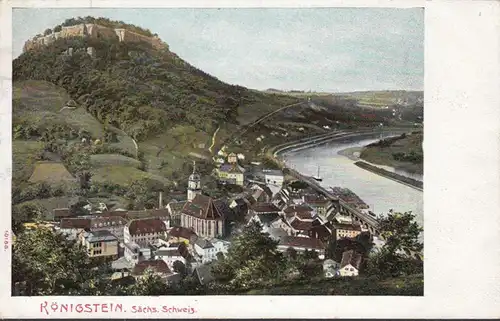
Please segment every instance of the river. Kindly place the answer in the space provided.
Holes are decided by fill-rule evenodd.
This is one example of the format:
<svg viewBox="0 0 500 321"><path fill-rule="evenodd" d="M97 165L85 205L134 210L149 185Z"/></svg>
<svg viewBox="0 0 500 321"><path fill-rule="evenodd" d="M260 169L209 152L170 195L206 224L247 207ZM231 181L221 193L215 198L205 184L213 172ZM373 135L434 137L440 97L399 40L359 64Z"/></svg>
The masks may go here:
<svg viewBox="0 0 500 321"><path fill-rule="evenodd" d="M282 154L287 165L305 175L317 175L319 165L322 180L321 185L327 188L337 186L349 188L368 204L373 212L377 214L385 214L391 209L401 212L412 211L415 215L418 223L423 227L423 192L358 167L354 164L354 160L338 153L346 149L365 146L378 140L378 138L367 138L357 141L338 141L315 147L289 152ZM409 177L413 175L406 173Z"/></svg>

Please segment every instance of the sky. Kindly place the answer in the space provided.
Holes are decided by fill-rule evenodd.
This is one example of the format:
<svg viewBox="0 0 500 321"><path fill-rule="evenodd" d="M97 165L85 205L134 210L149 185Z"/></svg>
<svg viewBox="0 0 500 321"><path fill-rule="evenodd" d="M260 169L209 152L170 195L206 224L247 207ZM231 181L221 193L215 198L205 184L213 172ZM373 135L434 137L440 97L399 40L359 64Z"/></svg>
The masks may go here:
<svg viewBox="0 0 500 321"><path fill-rule="evenodd" d="M424 68L424 10L420 8L292 8L177 9L167 8L162 9L74 8L69 9L35 8L13 8L13 57L20 55L25 41L48 28L52 28L68 18L82 16L106 17L113 20L119 20L149 29L167 43L172 51L191 64L227 83L263 90L270 88L285 90L310 90L320 92L342 92L372 90L423 90Z"/></svg>

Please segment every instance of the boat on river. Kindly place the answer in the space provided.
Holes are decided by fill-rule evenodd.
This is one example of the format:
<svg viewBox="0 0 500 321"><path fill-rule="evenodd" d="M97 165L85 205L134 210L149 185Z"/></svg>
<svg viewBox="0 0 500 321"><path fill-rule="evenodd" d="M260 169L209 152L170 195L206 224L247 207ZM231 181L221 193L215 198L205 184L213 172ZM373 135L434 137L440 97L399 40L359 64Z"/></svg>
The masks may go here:
<svg viewBox="0 0 500 321"><path fill-rule="evenodd" d="M318 171L317 175L311 177L314 179L319 182L323 181L322 180L322 178L320 176L320 168L318 165Z"/></svg>

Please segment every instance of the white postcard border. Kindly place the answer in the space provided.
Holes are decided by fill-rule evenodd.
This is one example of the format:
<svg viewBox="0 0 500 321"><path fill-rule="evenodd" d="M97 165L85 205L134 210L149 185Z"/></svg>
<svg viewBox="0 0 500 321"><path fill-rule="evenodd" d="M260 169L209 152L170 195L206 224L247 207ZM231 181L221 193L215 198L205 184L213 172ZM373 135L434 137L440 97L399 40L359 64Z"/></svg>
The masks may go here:
<svg viewBox="0 0 500 321"><path fill-rule="evenodd" d="M2 273L0 293L2 318L76 318L93 317L136 318L274 318L395 318L470 317L485 318L498 316L500 251L498 249L500 218L498 214L500 202L499 152L500 74L500 4L494 1L361 1L265 1L170 1L61 1L51 0L43 1L1 1L0 58L1 73L0 152L0 203L3 209L0 221L2 235L10 231L11 129L12 7L233 7L295 7L299 6L378 7L425 7L426 40L425 45L425 190L424 194L425 260L425 297L267 296L177 296L155 297L10 297L10 248L1 251L0 264ZM194 308L197 312L192 314L186 313L144 314L131 312L134 305ZM128 312L116 313L102 312L92 313L80 312L93 303L106 304L120 304ZM53 312L54 302L60 310L62 304L73 304L72 312Z"/></svg>

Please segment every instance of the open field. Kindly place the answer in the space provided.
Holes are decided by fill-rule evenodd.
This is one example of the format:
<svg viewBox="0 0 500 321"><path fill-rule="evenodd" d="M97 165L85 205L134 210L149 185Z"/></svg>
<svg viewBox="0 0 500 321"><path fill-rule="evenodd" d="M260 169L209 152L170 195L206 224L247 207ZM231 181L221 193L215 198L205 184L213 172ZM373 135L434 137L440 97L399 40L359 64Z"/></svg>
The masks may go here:
<svg viewBox="0 0 500 321"><path fill-rule="evenodd" d="M45 128L56 125L66 125L78 132L80 130L84 130L90 133L93 138L100 138L102 141L104 134L104 126L95 118L82 107L66 107L66 103L71 99L64 89L48 82L42 81L28 80L13 83L13 127L20 123L28 123L33 124L40 128ZM108 130L117 133L118 142L109 144L113 147L122 149L130 153L135 153L135 147L131 138L122 131L108 124Z"/></svg>
<svg viewBox="0 0 500 321"><path fill-rule="evenodd" d="M90 156L91 160L90 159L91 166L95 167L110 166L127 166L137 168L141 167L141 162L133 158L132 158L118 154L97 154Z"/></svg>
<svg viewBox="0 0 500 321"><path fill-rule="evenodd" d="M136 168L128 166L115 166L111 165L92 169L91 171L93 175L92 178L92 182L104 183L105 182L111 182L114 184L124 187L128 186L135 181L145 179L149 179L157 181L162 183L166 183L168 181L166 179L160 176L154 175L150 173L142 171Z"/></svg>
<svg viewBox="0 0 500 321"><path fill-rule="evenodd" d="M423 138L423 133L418 134L412 134L405 137L394 142L389 146L385 147L377 146L368 146L363 149L361 153L360 158L374 164L389 166L397 169L401 169L411 173L423 174L423 162L416 163L407 161L401 161L394 159L394 154L399 153L407 154L408 153L414 152L419 155L423 155L423 150L422 146Z"/></svg>
<svg viewBox="0 0 500 321"><path fill-rule="evenodd" d="M28 141L14 140L12 143L12 158L13 164L12 173L14 181L23 180L27 180L31 175L33 173L34 165L36 161L36 155L43 150L43 143L36 141Z"/></svg>
<svg viewBox="0 0 500 321"><path fill-rule="evenodd" d="M35 164L33 173L28 181L32 183L36 183L45 182L50 184L65 183L72 183L76 182L76 178L72 176L63 164L59 162L45 161L40 161Z"/></svg>

